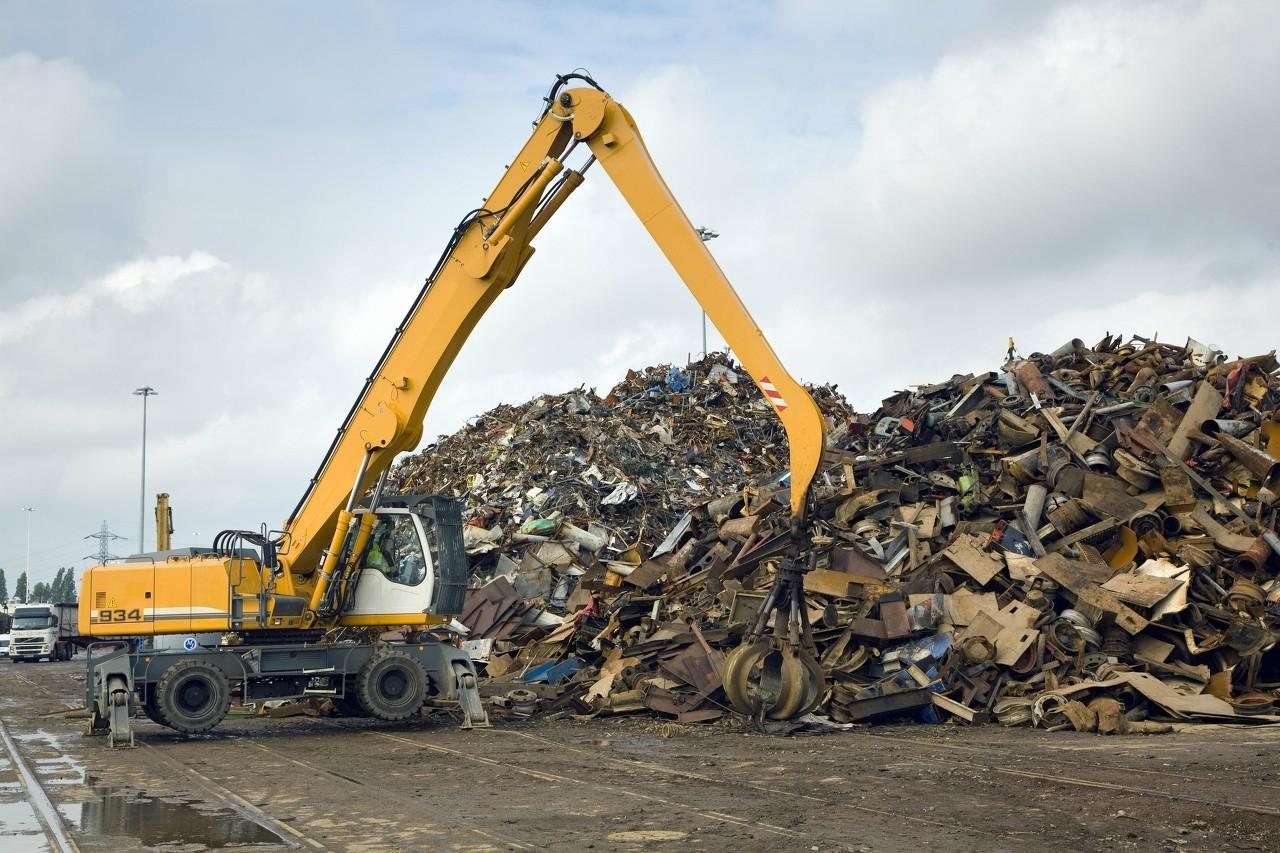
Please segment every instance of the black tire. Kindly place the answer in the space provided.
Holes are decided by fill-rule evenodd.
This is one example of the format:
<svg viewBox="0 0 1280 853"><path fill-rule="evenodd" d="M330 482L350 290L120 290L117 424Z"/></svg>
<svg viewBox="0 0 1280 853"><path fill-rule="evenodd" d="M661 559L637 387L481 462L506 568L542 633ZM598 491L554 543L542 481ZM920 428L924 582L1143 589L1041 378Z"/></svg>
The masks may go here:
<svg viewBox="0 0 1280 853"><path fill-rule="evenodd" d="M212 729L225 717L230 705L231 696L227 676L218 668L202 661L189 660L176 663L163 674L155 686L153 695L159 723L185 734L198 734Z"/></svg>
<svg viewBox="0 0 1280 853"><path fill-rule="evenodd" d="M163 715L156 703L156 691L153 687L147 691L147 695L145 700L142 704L142 708L145 715L151 721L163 726L172 728L172 726Z"/></svg>
<svg viewBox="0 0 1280 853"><path fill-rule="evenodd" d="M422 667L417 660L402 652L386 650L374 654L361 669L357 677L357 694L361 706L369 715L384 721L398 721L407 719L418 713L427 697L427 679Z"/></svg>

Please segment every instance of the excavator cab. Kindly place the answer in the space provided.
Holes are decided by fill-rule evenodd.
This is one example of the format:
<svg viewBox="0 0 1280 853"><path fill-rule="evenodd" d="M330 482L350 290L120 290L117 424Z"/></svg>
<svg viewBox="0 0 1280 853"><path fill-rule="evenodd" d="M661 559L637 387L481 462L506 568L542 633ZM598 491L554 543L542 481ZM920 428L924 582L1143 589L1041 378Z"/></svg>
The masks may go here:
<svg viewBox="0 0 1280 853"><path fill-rule="evenodd" d="M350 604L344 608L340 624L396 624L397 619L412 623L408 616L425 614L454 615L461 611L468 571L462 532L462 502L438 494L384 498L375 509L360 506L353 513L361 521L371 512L375 515L372 530L359 554L354 556L354 573L349 586ZM343 550L349 553L355 546L357 524L348 536Z"/></svg>

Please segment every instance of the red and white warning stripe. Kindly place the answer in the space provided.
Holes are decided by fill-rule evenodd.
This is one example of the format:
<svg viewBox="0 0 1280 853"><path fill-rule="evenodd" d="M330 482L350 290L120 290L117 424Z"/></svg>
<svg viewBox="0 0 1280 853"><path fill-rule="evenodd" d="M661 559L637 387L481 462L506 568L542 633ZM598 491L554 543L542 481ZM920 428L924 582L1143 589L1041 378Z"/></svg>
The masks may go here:
<svg viewBox="0 0 1280 853"><path fill-rule="evenodd" d="M767 376L762 376L759 383L764 393L775 407L779 411L786 409L788 405L786 401Z"/></svg>

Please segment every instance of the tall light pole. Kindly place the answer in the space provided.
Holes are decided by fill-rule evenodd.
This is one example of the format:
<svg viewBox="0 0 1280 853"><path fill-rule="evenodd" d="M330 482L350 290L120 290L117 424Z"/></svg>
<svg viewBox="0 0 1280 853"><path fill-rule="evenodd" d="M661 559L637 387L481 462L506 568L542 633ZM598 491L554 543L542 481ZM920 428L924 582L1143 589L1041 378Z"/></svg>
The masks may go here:
<svg viewBox="0 0 1280 853"><path fill-rule="evenodd" d="M142 444L141 465L140 519L139 524L139 553L145 553L145 524L146 492L145 480L146 464L147 409L147 397L159 394L150 386L142 386L131 393L143 398Z"/></svg>
<svg viewBox="0 0 1280 853"><path fill-rule="evenodd" d="M719 236L719 233L704 226L700 226L695 230L699 237L704 243ZM707 356L707 319L705 309L702 312L702 345L703 347L702 354L703 359Z"/></svg>
<svg viewBox="0 0 1280 853"><path fill-rule="evenodd" d="M29 578L30 566L31 523L31 515L36 509L30 506L25 506L21 509L27 513L26 546L26 572Z"/></svg>

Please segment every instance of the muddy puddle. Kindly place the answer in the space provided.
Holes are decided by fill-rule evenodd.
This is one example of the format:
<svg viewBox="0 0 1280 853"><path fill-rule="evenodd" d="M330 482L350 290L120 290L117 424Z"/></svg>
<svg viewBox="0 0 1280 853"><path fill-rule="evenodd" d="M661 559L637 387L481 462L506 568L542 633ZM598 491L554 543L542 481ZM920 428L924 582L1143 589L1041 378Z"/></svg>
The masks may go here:
<svg viewBox="0 0 1280 853"><path fill-rule="evenodd" d="M281 846L285 844L279 836L232 810L214 807L178 796L149 796L132 789L102 785L91 785L92 798L78 804L64 804L59 807L69 828L78 835L97 838L119 837L136 839L147 847L169 852L223 848L250 849L255 846Z"/></svg>
<svg viewBox="0 0 1280 853"><path fill-rule="evenodd" d="M103 784L93 778L64 742L63 734L42 730L15 735L42 787L51 793L58 792L58 808L69 831L85 839L132 839L149 849L171 853L224 848L246 849L287 846L278 835L229 808L215 806L181 795L153 796L125 786ZM2 802L21 797L22 787L8 758L0 758L0 853L23 853L48 850L43 829L27 802Z"/></svg>
<svg viewBox="0 0 1280 853"><path fill-rule="evenodd" d="M49 850L43 829L34 811L29 804L23 801L16 802L0 802L0 848L7 853L42 853Z"/></svg>
<svg viewBox="0 0 1280 853"><path fill-rule="evenodd" d="M64 736L41 729L35 732L16 734L13 738L21 745L22 751L28 758L32 769L40 780L40 784L45 787L61 785L75 785L84 784L86 780L86 772L84 766L69 750L64 741Z"/></svg>
<svg viewBox="0 0 1280 853"><path fill-rule="evenodd" d="M7 791L20 792L22 789L21 783L17 777L16 772L8 758L0 756L0 795Z"/></svg>

